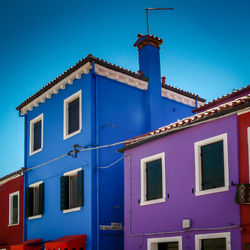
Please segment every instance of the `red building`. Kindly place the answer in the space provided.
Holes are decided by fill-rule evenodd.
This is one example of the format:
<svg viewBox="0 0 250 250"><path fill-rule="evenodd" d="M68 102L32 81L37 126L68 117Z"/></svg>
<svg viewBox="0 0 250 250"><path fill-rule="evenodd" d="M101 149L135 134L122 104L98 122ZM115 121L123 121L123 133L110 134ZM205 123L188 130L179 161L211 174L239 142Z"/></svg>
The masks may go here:
<svg viewBox="0 0 250 250"><path fill-rule="evenodd" d="M0 249L4 249L9 250L11 245L17 244L23 241L23 181L23 170L21 169L17 171L5 176L0 179Z"/></svg>
<svg viewBox="0 0 250 250"><path fill-rule="evenodd" d="M249 205L250 199L250 163L250 111L238 115L239 136L239 140L240 170L239 169L240 175L240 184L247 184L245 190L247 190L243 196L243 200L240 206L241 215L242 233L242 245L244 250L250 250L250 203ZM248 196L248 198L244 198L244 196Z"/></svg>

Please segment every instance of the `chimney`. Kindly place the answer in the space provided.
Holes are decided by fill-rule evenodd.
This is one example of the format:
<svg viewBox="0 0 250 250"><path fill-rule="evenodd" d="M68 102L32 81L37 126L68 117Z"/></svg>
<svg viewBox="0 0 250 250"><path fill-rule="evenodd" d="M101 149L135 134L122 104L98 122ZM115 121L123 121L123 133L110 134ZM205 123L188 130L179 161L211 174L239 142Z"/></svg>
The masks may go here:
<svg viewBox="0 0 250 250"><path fill-rule="evenodd" d="M157 37L150 35L144 35L138 34L138 39L133 45L138 48L139 54L139 69L144 75L144 76L148 78L149 82L147 94L147 102L149 110L149 118L151 126L151 130L159 128L160 121L162 120L161 113L162 106L161 85L161 81L160 58L160 52L159 54L160 46L163 41Z"/></svg>

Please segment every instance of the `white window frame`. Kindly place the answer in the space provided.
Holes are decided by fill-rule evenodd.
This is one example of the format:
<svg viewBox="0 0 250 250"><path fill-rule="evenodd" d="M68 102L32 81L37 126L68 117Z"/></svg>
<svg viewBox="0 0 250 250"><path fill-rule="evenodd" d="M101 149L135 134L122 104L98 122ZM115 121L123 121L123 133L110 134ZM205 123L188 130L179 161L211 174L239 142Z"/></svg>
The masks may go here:
<svg viewBox="0 0 250 250"><path fill-rule="evenodd" d="M249 168L249 184L250 182L250 127L248 127L247 130L248 145L248 168L249 166L248 170Z"/></svg>
<svg viewBox="0 0 250 250"><path fill-rule="evenodd" d="M29 156L33 155L41 151L42 151L43 147L43 135L44 117L43 113L41 114L30 121L30 135L29 146L30 144L29 151ZM40 121L41 121L41 147L38 149L34 151L33 152L34 140L34 124Z"/></svg>
<svg viewBox="0 0 250 250"><path fill-rule="evenodd" d="M194 143L195 159L195 182L196 190L195 195L197 196L211 194L226 191L230 190L229 189L229 177L228 156L228 150L227 133L225 133L220 135L216 136L200 141ZM201 166L201 147L209 144L217 142L222 140L223 141L224 161L224 186L222 187L214 188L212 189L202 190L201 181L202 183Z"/></svg>
<svg viewBox="0 0 250 250"><path fill-rule="evenodd" d="M38 186L43 183L43 181L39 181L34 183L33 183L29 185L29 189L30 188L40 187ZM29 220L37 219L42 217L42 214L38 214L40 215L36 215L28 217Z"/></svg>
<svg viewBox="0 0 250 250"><path fill-rule="evenodd" d="M167 201L166 200L166 196L165 177L165 152L164 152L154 155L141 159L141 197L140 204L141 206L155 204L163 202ZM147 201L146 198L146 163L152 161L161 159L162 165L162 195L163 197L161 198Z"/></svg>
<svg viewBox="0 0 250 250"><path fill-rule="evenodd" d="M231 237L230 232L223 232L221 233L202 234L196 234L195 237L195 250L201 250L201 240L205 239L209 239L224 238L226 239L226 250L231 250Z"/></svg>
<svg viewBox="0 0 250 250"><path fill-rule="evenodd" d="M64 118L63 125L64 123L63 135L63 139L65 140L81 132L82 128L82 90L79 90L79 91L65 99L64 102ZM68 134L68 104L76 99L79 98L79 129L76 131L70 134Z"/></svg>
<svg viewBox="0 0 250 250"><path fill-rule="evenodd" d="M153 238L148 238L147 241L147 250L158 250L158 243L171 242L178 242L178 250L182 250L182 236L177 236L175 237L169 237Z"/></svg>
<svg viewBox="0 0 250 250"><path fill-rule="evenodd" d="M9 194L9 225L7 226L12 226L19 225L19 224L20 218L19 220L20 214L20 207L19 209L20 203L20 193L21 192L17 191L16 192ZM13 213L12 200L13 196L14 196L17 195L18 197L18 222L16 224L12 224L12 217Z"/></svg>
<svg viewBox="0 0 250 250"><path fill-rule="evenodd" d="M63 175L66 176L71 176L76 174L77 172L82 170L82 168L79 168L72 170L64 173ZM69 213L78 211L82 210L81 209L80 205L79 207L72 208L66 209L63 210L63 213Z"/></svg>

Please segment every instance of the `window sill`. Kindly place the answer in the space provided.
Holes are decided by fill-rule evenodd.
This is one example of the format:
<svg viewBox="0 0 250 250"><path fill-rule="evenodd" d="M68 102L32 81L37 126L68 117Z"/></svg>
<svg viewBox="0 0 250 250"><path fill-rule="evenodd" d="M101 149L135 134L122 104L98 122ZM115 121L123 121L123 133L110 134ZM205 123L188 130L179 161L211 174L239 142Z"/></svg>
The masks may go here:
<svg viewBox="0 0 250 250"><path fill-rule="evenodd" d="M228 191L229 189L229 187L227 186L223 186L225 187L221 187L212 189L204 190L200 190L195 192L195 196L199 196L204 195L217 193L222 192Z"/></svg>
<svg viewBox="0 0 250 250"><path fill-rule="evenodd" d="M74 208L63 210L63 213L69 213L79 211L81 210L81 207L78 207Z"/></svg>
<svg viewBox="0 0 250 250"><path fill-rule="evenodd" d="M70 134L66 135L64 133L64 138L63 139L65 140L81 132L81 129L78 130Z"/></svg>
<svg viewBox="0 0 250 250"><path fill-rule="evenodd" d="M16 224L9 224L8 227L17 226L20 224L18 223Z"/></svg>
<svg viewBox="0 0 250 250"><path fill-rule="evenodd" d="M35 151L29 152L29 156L31 156L37 153L42 151L43 147L41 147L41 148Z"/></svg>
<svg viewBox="0 0 250 250"><path fill-rule="evenodd" d="M140 202L140 206L151 205L159 203L162 203L166 201L165 197L162 198L148 201L142 201Z"/></svg>
<svg viewBox="0 0 250 250"><path fill-rule="evenodd" d="M41 213L40 215L37 215L33 216L27 218L30 220L37 219L42 217Z"/></svg>

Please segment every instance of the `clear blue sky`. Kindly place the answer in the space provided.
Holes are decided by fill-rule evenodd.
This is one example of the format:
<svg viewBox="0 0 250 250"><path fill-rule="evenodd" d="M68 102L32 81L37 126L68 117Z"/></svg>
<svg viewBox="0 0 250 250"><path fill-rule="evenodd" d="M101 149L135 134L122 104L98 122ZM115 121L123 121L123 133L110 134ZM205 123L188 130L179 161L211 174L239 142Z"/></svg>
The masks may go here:
<svg viewBox="0 0 250 250"><path fill-rule="evenodd" d="M138 71L138 58L137 49L132 46L138 33L146 34L145 7L174 7L174 11L151 12L149 17L150 25L150 33L165 40L161 48L161 63L162 75L167 76L167 83L191 92L196 93L208 101L239 88L250 84L250 0L212 0L208 1L194 0L153 0L104 0L73 0L69 1L63 0L9 0L0 2L0 58L1 83L0 100L1 107L0 130L0 152L1 158L0 177L18 169L23 166L24 124L24 119L18 117L18 112L14 109L24 100L78 61L90 53L96 56L134 71Z"/></svg>

